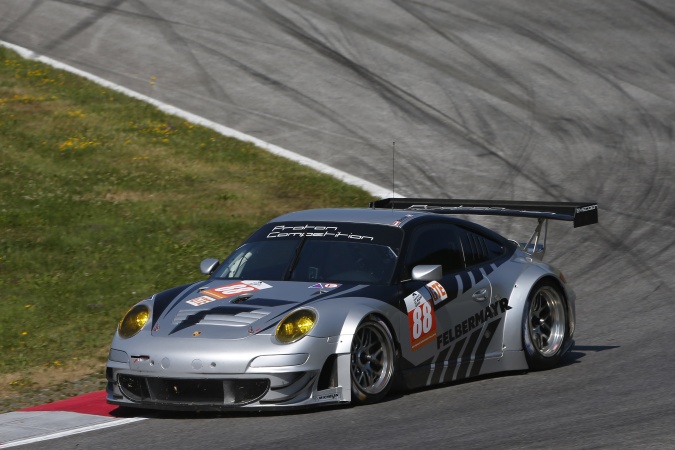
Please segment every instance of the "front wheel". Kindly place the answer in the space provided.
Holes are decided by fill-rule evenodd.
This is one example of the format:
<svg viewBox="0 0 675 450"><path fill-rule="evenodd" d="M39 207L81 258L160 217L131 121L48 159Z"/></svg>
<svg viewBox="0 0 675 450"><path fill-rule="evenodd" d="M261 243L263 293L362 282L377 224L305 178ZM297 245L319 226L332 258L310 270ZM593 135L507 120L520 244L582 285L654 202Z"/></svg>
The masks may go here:
<svg viewBox="0 0 675 450"><path fill-rule="evenodd" d="M366 318L358 327L354 335L351 347L351 374L352 396L355 403L372 403L383 399L391 387L395 370L395 349L391 333L385 323L380 318Z"/></svg>
<svg viewBox="0 0 675 450"><path fill-rule="evenodd" d="M565 340L568 336L567 310L564 297L559 287L550 281L543 281L535 286L529 294L524 310L522 329L523 339L523 346L529 367L534 370L543 370L551 368L557 364L563 353Z"/></svg>

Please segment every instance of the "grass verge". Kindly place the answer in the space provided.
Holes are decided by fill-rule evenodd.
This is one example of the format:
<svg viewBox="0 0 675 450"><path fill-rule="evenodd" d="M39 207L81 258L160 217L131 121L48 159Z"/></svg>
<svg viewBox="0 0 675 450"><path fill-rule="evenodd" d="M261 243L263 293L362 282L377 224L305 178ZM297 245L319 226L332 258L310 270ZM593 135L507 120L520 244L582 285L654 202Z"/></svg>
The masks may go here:
<svg viewBox="0 0 675 450"><path fill-rule="evenodd" d="M206 257L224 257L253 230L271 218L287 211L327 206L364 206L373 198L364 191L268 153L251 144L223 136L164 113L151 106L44 64L22 58L0 45L0 355L0 413L13 409L47 399L53 400L103 386L101 378L109 344L120 316L138 300L154 292L202 278L197 265Z"/></svg>

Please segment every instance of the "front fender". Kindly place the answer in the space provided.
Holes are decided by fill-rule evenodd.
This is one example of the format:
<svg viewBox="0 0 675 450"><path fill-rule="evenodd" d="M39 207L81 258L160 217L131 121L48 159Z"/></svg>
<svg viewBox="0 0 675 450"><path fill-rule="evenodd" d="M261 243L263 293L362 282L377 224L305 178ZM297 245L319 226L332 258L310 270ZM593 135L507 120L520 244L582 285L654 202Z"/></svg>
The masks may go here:
<svg viewBox="0 0 675 450"><path fill-rule="evenodd" d="M318 311L319 319L314 329L310 332L310 336L329 338L340 337L336 353L349 353L351 349L351 338L354 334L358 326L364 318L372 314L380 315L388 324L395 340L402 315L397 308L382 301L368 298L350 297L332 301L318 303L312 306Z"/></svg>

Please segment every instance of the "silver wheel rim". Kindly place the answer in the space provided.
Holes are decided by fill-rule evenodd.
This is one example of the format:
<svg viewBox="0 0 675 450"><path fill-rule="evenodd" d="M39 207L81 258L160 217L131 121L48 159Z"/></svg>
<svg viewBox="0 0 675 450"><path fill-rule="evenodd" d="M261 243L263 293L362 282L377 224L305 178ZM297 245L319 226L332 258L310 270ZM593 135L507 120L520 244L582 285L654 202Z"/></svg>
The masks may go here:
<svg viewBox="0 0 675 450"><path fill-rule="evenodd" d="M555 355L559 350L564 340L565 334L565 306L560 294L553 288L547 286L540 289L533 298L530 306L528 323L530 336L535 349L543 356L548 357Z"/></svg>
<svg viewBox="0 0 675 450"><path fill-rule="evenodd" d="M351 349L351 372L353 381L364 394L376 395L386 388L392 375L394 350L387 330L377 322L369 322L359 327L354 336Z"/></svg>

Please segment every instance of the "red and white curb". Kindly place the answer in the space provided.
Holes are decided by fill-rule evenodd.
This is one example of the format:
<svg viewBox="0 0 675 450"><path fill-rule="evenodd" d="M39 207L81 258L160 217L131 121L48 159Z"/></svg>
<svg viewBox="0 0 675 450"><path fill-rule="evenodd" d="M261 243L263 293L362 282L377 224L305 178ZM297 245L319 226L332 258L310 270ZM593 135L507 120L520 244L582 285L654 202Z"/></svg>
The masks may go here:
<svg viewBox="0 0 675 450"><path fill-rule="evenodd" d="M0 414L0 448L6 448L44 441L126 424L144 420L144 417L121 418L116 417L111 413L118 408L105 402L106 391L98 391L61 401L23 409L15 412Z"/></svg>

